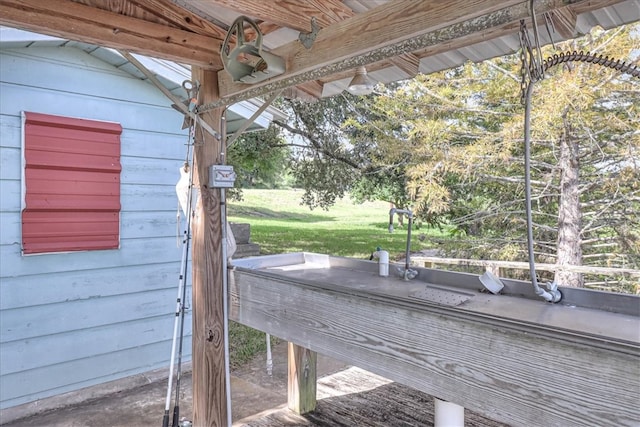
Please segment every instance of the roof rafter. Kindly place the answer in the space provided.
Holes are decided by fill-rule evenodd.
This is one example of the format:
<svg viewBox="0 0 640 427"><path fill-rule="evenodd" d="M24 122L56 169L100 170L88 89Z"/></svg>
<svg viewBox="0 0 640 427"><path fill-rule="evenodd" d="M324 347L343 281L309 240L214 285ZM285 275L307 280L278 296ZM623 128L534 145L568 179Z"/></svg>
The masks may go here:
<svg viewBox="0 0 640 427"><path fill-rule="evenodd" d="M93 43L110 47L125 49L141 54L199 66L209 69L219 70L223 68L219 53L222 42L218 39L163 25L151 23L143 20L91 7L68 0L1 0L0 24L16 27L40 33L45 27L48 34L72 40Z"/></svg>
<svg viewBox="0 0 640 427"><path fill-rule="evenodd" d="M321 29L330 27L332 25L353 17L355 13L340 0L276 0L272 1L256 0L210 0L214 3L239 13L250 13L255 18L273 23L281 27L287 27L305 33L311 32L311 18L316 18L318 24ZM419 71L419 58L410 52L384 61L396 66L410 77L414 77ZM317 81L312 85L305 83L299 85L300 89L317 97L321 97L324 81Z"/></svg>
<svg viewBox="0 0 640 427"><path fill-rule="evenodd" d="M470 0L462 2L418 2L411 0L395 0L364 13L330 26L320 31L313 46L307 50L297 41L289 43L270 52L283 57L287 64L287 70L284 74L253 85L234 83L226 72L219 71L220 105L258 96L279 89L328 76L362 65L366 65L394 57L401 54L429 48L431 54L471 45L482 41L487 33L509 26L529 17L528 0ZM572 4L589 4L603 2L588 0L539 0L536 4L536 13L542 13Z"/></svg>

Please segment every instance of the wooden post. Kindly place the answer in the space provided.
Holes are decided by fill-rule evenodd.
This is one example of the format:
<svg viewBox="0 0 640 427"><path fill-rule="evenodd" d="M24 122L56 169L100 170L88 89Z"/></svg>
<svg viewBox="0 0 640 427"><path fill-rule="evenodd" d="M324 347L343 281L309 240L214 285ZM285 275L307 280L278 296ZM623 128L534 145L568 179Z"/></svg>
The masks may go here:
<svg viewBox="0 0 640 427"><path fill-rule="evenodd" d="M501 277L501 269L499 265L495 263L489 262L486 265L485 269L490 272L497 276L497 277Z"/></svg>
<svg viewBox="0 0 640 427"><path fill-rule="evenodd" d="M199 197L192 223L192 264L193 268L192 285L192 321L193 325L192 348L193 404L193 424L199 427L226 426L227 422L223 328L222 245L220 190L208 187L209 174L208 167L220 162L221 141L197 127L194 151L195 166L194 175L195 186L200 189ZM192 81L199 81L201 85L199 104L208 103L218 99L217 73L192 67ZM215 130L220 132L223 109L219 108L207 112L201 118Z"/></svg>
<svg viewBox="0 0 640 427"><path fill-rule="evenodd" d="M317 353L308 349L289 342L288 345L288 408L298 414L304 414L312 411L316 408Z"/></svg>

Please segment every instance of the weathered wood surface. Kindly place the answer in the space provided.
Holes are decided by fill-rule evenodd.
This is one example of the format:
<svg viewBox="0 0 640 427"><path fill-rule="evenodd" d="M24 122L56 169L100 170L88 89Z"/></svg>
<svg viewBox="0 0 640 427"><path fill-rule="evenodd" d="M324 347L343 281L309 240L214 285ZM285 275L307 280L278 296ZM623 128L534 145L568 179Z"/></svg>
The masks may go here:
<svg viewBox="0 0 640 427"><path fill-rule="evenodd" d="M221 141L202 129L197 127L194 151L195 163L194 184L201 190L193 222L193 253L192 257L193 271L193 309L192 313L193 329L192 367L193 371L193 425L206 427L227 425L224 337L223 323L224 315L223 309L222 258L221 195L219 189L209 188L209 166L220 163ZM199 81L202 85L200 102L208 102L216 98L217 79L215 73L197 68L193 68L193 81ZM204 115L202 119L217 131L222 133L222 109L215 109Z"/></svg>
<svg viewBox="0 0 640 427"><path fill-rule="evenodd" d="M305 348L292 343L288 343L288 408L298 414L304 414L313 411L316 406L317 358L317 353Z"/></svg>
<svg viewBox="0 0 640 427"><path fill-rule="evenodd" d="M511 268L516 269L527 270L531 267L528 262L507 261L499 261L470 259L448 258L432 257L416 256L411 258L412 264L424 266L447 265L477 266L494 269ZM629 268L614 268L591 266L565 265L542 263L536 263L536 270L556 272L557 271L563 271L590 274L600 274L604 275L619 274L628 275L631 277L640 277L640 270Z"/></svg>
<svg viewBox="0 0 640 427"><path fill-rule="evenodd" d="M70 1L60 0L49 0L45 2L37 0L3 0L0 21L3 25L19 27L36 32L44 32L71 40L75 40L107 46L118 49L130 50L140 54L221 70L222 64L219 53L223 40L209 36L205 36L165 25L160 25L141 19L131 17ZM202 22L198 18L188 22Z"/></svg>
<svg viewBox="0 0 640 427"><path fill-rule="evenodd" d="M237 427L277 427L298 426L327 427L346 426L371 427L428 426L433 425L434 415L434 405L432 397L413 388L394 383L384 378L358 368L353 367L346 370L321 379L318 383L318 404L314 411L304 415L297 415L285 408L261 414L233 424ZM500 427L502 424L470 411L465 411L465 426Z"/></svg>
<svg viewBox="0 0 640 427"><path fill-rule="evenodd" d="M570 335L560 335L552 331L528 328L492 319L470 318L458 311L439 306L389 300L351 289L344 292L295 283L291 280L263 276L258 273L235 270L232 275L231 319L357 366L503 422L516 425L575 426L594 425L636 425L640 415L637 403L640 396L640 359L637 346L591 346L583 340L572 340Z"/></svg>
<svg viewBox="0 0 640 427"><path fill-rule="evenodd" d="M462 2L431 2L407 0L397 0L380 6L346 20L338 22L320 31L311 49L307 49L296 40L270 51L286 60L286 73L249 86L233 82L231 76L224 71L219 71L220 101L205 107L216 107L263 95L272 91L314 80L340 72L430 47L436 48L433 53L451 50L458 40L465 39L463 46L469 46L485 39L484 31L496 30L517 23L522 19L528 19L530 15L528 3L515 0L478 0ZM591 3L585 0L541 0L536 3L536 12L541 13L571 4ZM516 30L510 29L512 35Z"/></svg>

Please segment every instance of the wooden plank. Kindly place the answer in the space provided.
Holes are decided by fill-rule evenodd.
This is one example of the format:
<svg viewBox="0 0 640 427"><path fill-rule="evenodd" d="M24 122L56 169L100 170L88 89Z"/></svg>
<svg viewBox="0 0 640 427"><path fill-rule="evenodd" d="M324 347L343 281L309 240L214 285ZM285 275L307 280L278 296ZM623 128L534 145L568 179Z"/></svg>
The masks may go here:
<svg viewBox="0 0 640 427"><path fill-rule="evenodd" d="M125 49L141 54L218 70L223 68L219 53L222 43L220 39L209 37L163 25L150 22L83 5L70 0L1 0L0 24L48 34L70 39L121 49Z"/></svg>
<svg viewBox="0 0 640 427"><path fill-rule="evenodd" d="M38 272L42 274L67 271L89 271L96 268L105 268L123 266L146 265L151 259L154 263L175 262L180 256L180 249L176 247L176 238L166 237L168 238L142 239L130 239L121 242L121 248L117 250L94 251L78 252L71 255L63 254L46 254L35 256L21 256L20 244L0 245L0 256L2 260L2 277L21 276L26 272Z"/></svg>
<svg viewBox="0 0 640 427"><path fill-rule="evenodd" d="M553 24L553 29L565 39L570 39L574 37L576 33L577 15L574 10L569 7L563 7L548 13Z"/></svg>
<svg viewBox="0 0 640 427"><path fill-rule="evenodd" d="M273 0L269 1L259 0L211 0L210 2L248 16L275 24L281 27L286 27L303 32L311 32L311 18L315 17L320 27L324 28L350 17L355 13L339 0Z"/></svg>
<svg viewBox="0 0 640 427"><path fill-rule="evenodd" d="M205 36L212 37L221 41L225 39L226 33L222 28L186 9L166 0L127 0L129 3L134 4L141 9L156 16L160 17L168 22L173 26Z"/></svg>
<svg viewBox="0 0 640 427"><path fill-rule="evenodd" d="M15 310L28 307L52 304L60 304L56 309L63 311L64 304L78 301L112 297L140 293L151 293L163 289L170 289L177 290L177 283L180 269L179 262L180 251L175 251L175 262L160 263L156 264L151 259L146 265L130 266L116 266L112 268L100 268L89 270L85 270L44 274L31 274L12 277L2 277L2 286L0 286L0 310ZM119 299L113 306L123 302Z"/></svg>
<svg viewBox="0 0 640 427"><path fill-rule="evenodd" d="M528 1L508 0L497 1L487 0L478 0L463 2L417 2L410 0L396 0L333 25L320 32L312 48L307 50L297 40L277 48L271 52L284 58L287 64L287 71L283 74L253 85L234 83L226 71L219 71L220 100L202 109L236 102L279 89L324 77L362 65L366 65L399 55L431 47L449 50L447 43L465 37L465 45L471 45L483 40L483 32L516 23L529 16ZM536 10L541 13L569 4L585 3L591 0L542 0L536 3Z"/></svg>
<svg viewBox="0 0 640 427"><path fill-rule="evenodd" d="M434 424L434 403L432 397L424 393L355 367L334 374L320 379L318 383L318 392L319 400L316 410L304 416L297 416L286 408L256 416L239 422L242 427L305 426L315 427L336 426L378 427L397 426L429 426ZM470 411L466 411L466 425L481 427L507 427Z"/></svg>
<svg viewBox="0 0 640 427"><path fill-rule="evenodd" d="M298 414L305 414L314 410L316 406L317 357L317 353L301 346L288 342L288 408Z"/></svg>
<svg viewBox="0 0 640 427"><path fill-rule="evenodd" d="M210 166L221 162L220 154L222 149L221 141L198 127L196 134L196 144L194 148L195 164L195 186L200 189L200 196L196 209L193 223L192 254L193 275L192 284L193 303L192 307L193 325L193 423L197 426L227 426L226 388L223 319L223 302L222 273L222 249L221 206L220 190L208 187ZM217 99L217 78L216 73L193 67L191 80L201 82L200 102L210 102ZM216 109L202 115L202 119L217 131L223 132L221 124L223 109Z"/></svg>
<svg viewBox="0 0 640 427"><path fill-rule="evenodd" d="M414 77L418 74L419 70L420 62L420 58L415 55L411 53L406 53L390 59L390 63L398 67L410 77Z"/></svg>
<svg viewBox="0 0 640 427"><path fill-rule="evenodd" d="M356 16L354 12L339 0L310 0L303 2L292 0L278 0L274 2L269 2L250 0L217 0L213 2L240 13L248 13L260 19L272 22L282 27L287 27L308 34L311 30L310 18L315 17L320 28L325 28L349 18ZM411 77L418 75L420 58L410 53L406 53L390 59L390 63L397 66ZM297 86L301 90L318 98L322 98L322 89L323 83L319 81L311 81ZM338 80L340 76L332 77L328 80Z"/></svg>
<svg viewBox="0 0 640 427"><path fill-rule="evenodd" d="M76 360L8 375L2 377L2 407L9 407L74 390L160 368L166 368L170 347L166 341L140 347L135 356L128 350L118 351L94 357ZM131 368L132 357L136 357L136 361L144 361L144 366Z"/></svg>
<svg viewBox="0 0 640 427"><path fill-rule="evenodd" d="M304 342L309 349L314 350L465 407L498 421L516 425L607 425L630 426L637 424L640 414L637 399L640 394L640 351L637 347L589 345L559 334L535 332L530 328L487 318L465 318L464 311L431 305L394 302L355 291L326 290L248 272L234 271L231 283L231 319L293 342Z"/></svg>
<svg viewBox="0 0 640 427"><path fill-rule="evenodd" d="M450 258L430 257L412 257L412 263L428 263L432 265L451 265L476 266L498 268L508 268L528 270L530 266L528 262L506 261L500 261ZM640 270L628 268L614 268L589 266L560 265L544 263L536 263L536 269L543 271L569 271L588 274L624 274L633 277L640 277Z"/></svg>

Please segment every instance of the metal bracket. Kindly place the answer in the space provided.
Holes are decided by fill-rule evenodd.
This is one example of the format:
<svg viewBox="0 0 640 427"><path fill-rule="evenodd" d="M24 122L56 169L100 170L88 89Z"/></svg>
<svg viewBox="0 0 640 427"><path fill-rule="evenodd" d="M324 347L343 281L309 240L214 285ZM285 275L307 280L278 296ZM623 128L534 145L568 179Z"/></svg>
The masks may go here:
<svg viewBox="0 0 640 427"><path fill-rule="evenodd" d="M249 18L244 16L239 16L234 22L228 31L222 46L220 55L225 69L232 77L234 82L240 82L248 84L253 84L284 73L286 66L284 59L268 52L264 51L262 44L263 36L257 24ZM244 29L244 24L249 24L255 32L256 38L252 41L247 41ZM235 36L235 47L231 48L230 44L233 33Z"/></svg>
<svg viewBox="0 0 640 427"><path fill-rule="evenodd" d="M311 25L312 31L309 33L300 33L298 38L303 45L306 49L310 49L312 46L320 29L319 25L318 25L316 17L311 17Z"/></svg>

